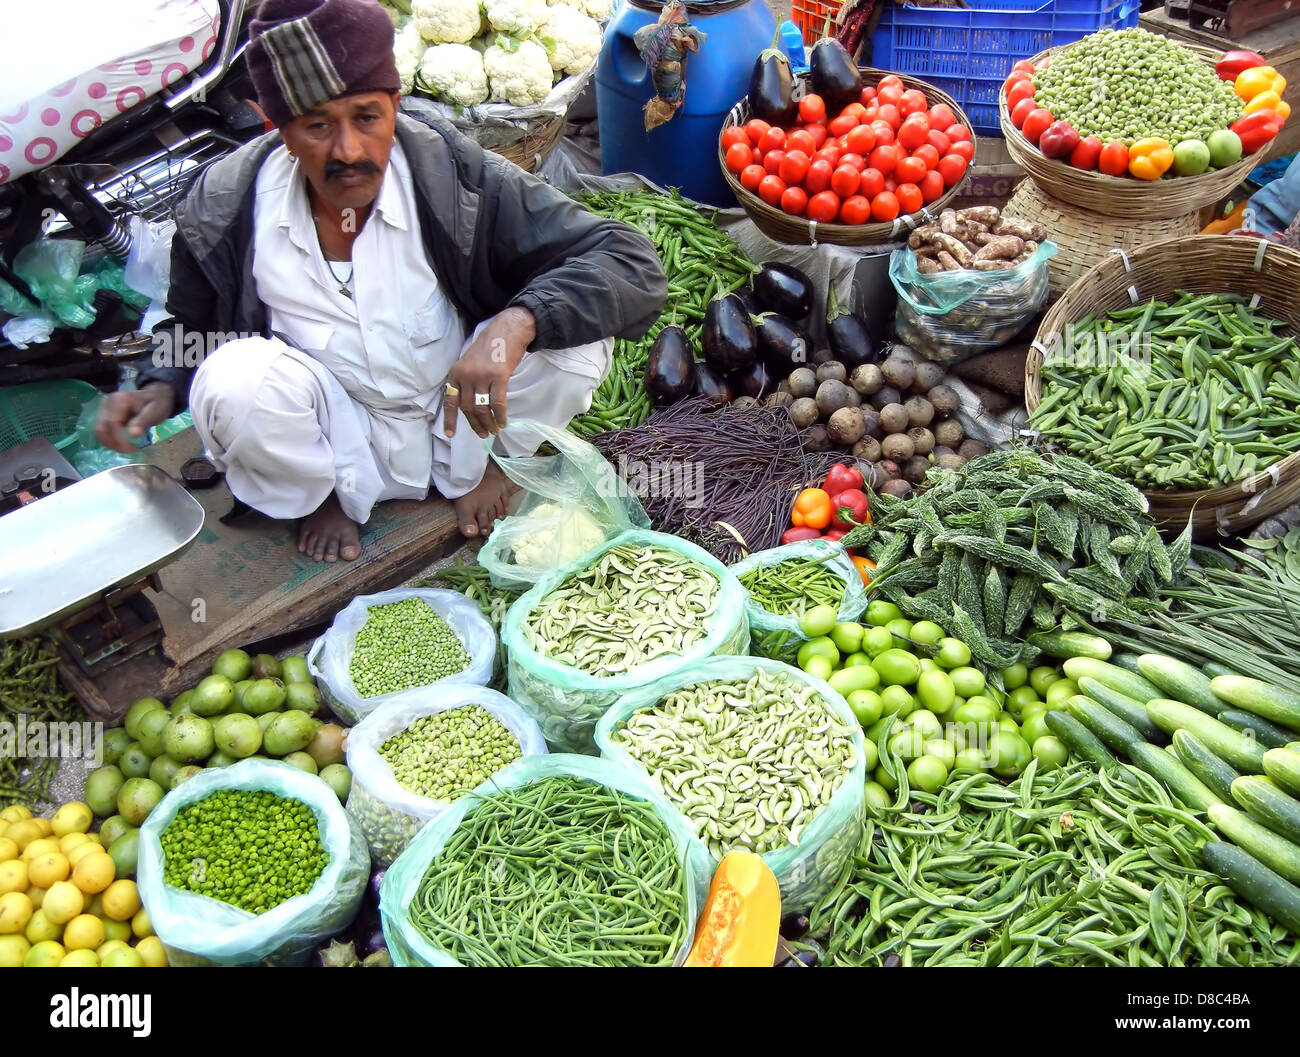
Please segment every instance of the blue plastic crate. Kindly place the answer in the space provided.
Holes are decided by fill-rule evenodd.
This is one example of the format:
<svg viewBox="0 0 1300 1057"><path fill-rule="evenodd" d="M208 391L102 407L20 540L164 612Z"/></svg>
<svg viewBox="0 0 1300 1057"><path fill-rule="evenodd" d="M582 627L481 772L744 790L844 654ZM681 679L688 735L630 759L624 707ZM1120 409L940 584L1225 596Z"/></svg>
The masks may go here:
<svg viewBox="0 0 1300 1057"><path fill-rule="evenodd" d="M997 99L1001 85L1015 61L1030 57L1050 47L1070 43L1102 28L1123 29L1137 26L1141 0L968 0L969 8L957 10L888 5L872 40L871 66L923 78L949 94L963 107L977 133L1000 135Z"/></svg>

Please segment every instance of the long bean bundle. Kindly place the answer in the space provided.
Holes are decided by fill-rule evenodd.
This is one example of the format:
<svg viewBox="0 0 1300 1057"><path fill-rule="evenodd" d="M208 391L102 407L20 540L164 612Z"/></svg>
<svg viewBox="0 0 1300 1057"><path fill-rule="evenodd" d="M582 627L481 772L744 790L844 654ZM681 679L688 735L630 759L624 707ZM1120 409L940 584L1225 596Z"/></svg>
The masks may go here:
<svg viewBox="0 0 1300 1057"><path fill-rule="evenodd" d="M629 966L670 965L689 934L687 876L668 828L648 802L572 776L556 776L486 796L468 812L423 877L409 909L411 925L463 964L478 966Z"/></svg>
<svg viewBox="0 0 1300 1057"><path fill-rule="evenodd" d="M39 638L5 642L0 650L0 720L16 731L21 716L28 725L35 723L70 722L81 718L74 697L61 686L56 671L57 657L43 649ZM20 749L0 752L0 807L15 803L34 806L48 796L50 784L57 769L57 761L53 756L26 758Z"/></svg>
<svg viewBox="0 0 1300 1057"><path fill-rule="evenodd" d="M828 558L797 558L756 567L739 576L740 581L756 604L772 614L802 616L808 608L824 604L838 608L844 594L845 582L837 573L827 567Z"/></svg>

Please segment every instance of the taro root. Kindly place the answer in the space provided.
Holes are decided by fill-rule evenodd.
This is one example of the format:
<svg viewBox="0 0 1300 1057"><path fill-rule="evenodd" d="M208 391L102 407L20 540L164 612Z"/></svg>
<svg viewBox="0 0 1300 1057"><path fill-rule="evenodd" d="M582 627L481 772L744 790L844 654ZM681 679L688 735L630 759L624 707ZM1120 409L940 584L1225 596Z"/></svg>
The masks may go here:
<svg viewBox="0 0 1300 1057"><path fill-rule="evenodd" d="M862 439L865 429L862 412L856 407L845 407L836 411L830 416L827 426L829 435L832 442L849 448Z"/></svg>
<svg viewBox="0 0 1300 1057"><path fill-rule="evenodd" d="M819 410L815 400L808 397L803 397L794 400L790 408L791 415L796 426L800 429L808 428L819 419Z"/></svg>
<svg viewBox="0 0 1300 1057"><path fill-rule="evenodd" d="M910 420L906 408L900 403L890 403L879 410L880 428L887 434L893 434L900 433L908 428Z"/></svg>

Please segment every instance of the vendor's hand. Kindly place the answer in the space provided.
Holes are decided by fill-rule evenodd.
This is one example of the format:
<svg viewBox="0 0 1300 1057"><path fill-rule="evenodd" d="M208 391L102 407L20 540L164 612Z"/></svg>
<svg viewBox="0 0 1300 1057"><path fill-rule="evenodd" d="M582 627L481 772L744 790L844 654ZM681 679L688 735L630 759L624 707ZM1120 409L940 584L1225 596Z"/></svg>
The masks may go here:
<svg viewBox="0 0 1300 1057"><path fill-rule="evenodd" d="M95 426L95 434L100 443L106 447L122 453L131 453L136 449L131 439L144 436L149 428L162 422L171 416L175 403L175 394L170 386L161 382L149 382L141 390L116 392L108 395L101 404Z"/></svg>
<svg viewBox="0 0 1300 1057"><path fill-rule="evenodd" d="M459 411L479 437L484 438L497 433L507 425L506 391L509 378L522 359L536 332L534 316L527 309L511 307L495 316L453 366L447 383L459 391L456 396L444 393L444 420L446 437L455 436ZM490 404L476 404L476 394L489 394Z"/></svg>

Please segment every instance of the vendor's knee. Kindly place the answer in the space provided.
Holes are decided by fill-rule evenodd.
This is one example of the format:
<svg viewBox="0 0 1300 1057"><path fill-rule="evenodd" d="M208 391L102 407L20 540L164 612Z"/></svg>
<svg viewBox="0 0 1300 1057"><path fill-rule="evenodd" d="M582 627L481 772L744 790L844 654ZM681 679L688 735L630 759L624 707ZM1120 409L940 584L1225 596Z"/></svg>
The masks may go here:
<svg viewBox="0 0 1300 1057"><path fill-rule="evenodd" d="M283 354L284 345L277 340L258 337L230 340L206 356L196 371L190 393L190 406L195 420L206 425L207 431L220 446L227 447L233 442L233 437L258 401L263 388L270 385L281 393L299 391L302 399L290 402L307 407L315 405L314 396L319 386L310 369L293 358Z"/></svg>

